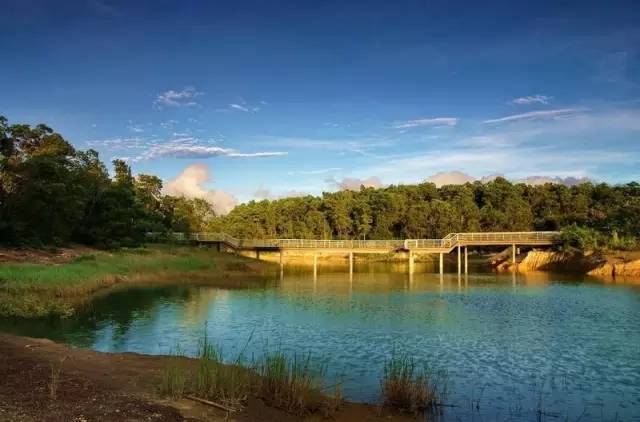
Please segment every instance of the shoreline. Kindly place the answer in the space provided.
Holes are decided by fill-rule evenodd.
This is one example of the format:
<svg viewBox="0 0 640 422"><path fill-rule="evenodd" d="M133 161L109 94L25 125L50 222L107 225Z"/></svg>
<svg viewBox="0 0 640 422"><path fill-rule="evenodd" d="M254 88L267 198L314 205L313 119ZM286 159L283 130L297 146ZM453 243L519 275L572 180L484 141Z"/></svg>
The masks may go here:
<svg viewBox="0 0 640 422"><path fill-rule="evenodd" d="M144 249L116 252L94 251L68 255L64 260L48 257L41 262L5 261L0 269L0 317L36 318L51 317L69 317L98 295L105 294L117 288L135 285L152 285L175 284L178 279L187 284L197 284L217 286L224 288L247 288L253 285L266 282L275 270L274 264L198 248L152 246Z"/></svg>
<svg viewBox="0 0 640 422"><path fill-rule="evenodd" d="M75 349L49 340L0 334L0 378L4 380L0 385L0 419L22 421L57 421L84 420L119 421L124 419L134 421L152 420L163 421L274 421L323 420L324 416L320 412L312 413L302 418L267 405L259 398L254 396L249 397L243 410L231 413L188 399L167 399L159 396L158 387L163 371L174 357L145 355L133 353L105 353L84 349ZM375 404L344 402L330 418L335 421L361 421L378 420L407 421L415 419L407 415L396 414ZM181 358L191 364L195 364L195 358ZM51 385L55 385L55 395L51 394Z"/></svg>

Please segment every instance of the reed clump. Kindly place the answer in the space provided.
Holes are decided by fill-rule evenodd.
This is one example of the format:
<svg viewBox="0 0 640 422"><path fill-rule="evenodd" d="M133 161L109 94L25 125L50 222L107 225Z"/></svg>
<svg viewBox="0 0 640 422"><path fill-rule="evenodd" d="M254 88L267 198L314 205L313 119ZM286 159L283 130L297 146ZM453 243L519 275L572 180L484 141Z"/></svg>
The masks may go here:
<svg viewBox="0 0 640 422"><path fill-rule="evenodd" d="M401 356L393 356L385 362L383 377L381 381L381 396L383 405L404 412L416 415L428 412L436 412L441 404L441 395L445 395L446 387L446 374L431 371L426 368L418 368L414 359L406 354Z"/></svg>
<svg viewBox="0 0 640 422"><path fill-rule="evenodd" d="M240 410L245 406L250 396L259 398L268 405L298 416L302 416L321 411L324 416L331 416L337 411L342 401L341 391L337 387L334 396L323 395L322 370L315 367L310 356L300 357L288 357L283 352L266 353L261 357L248 362L243 361L242 352L234 361L227 363L223 361L221 351L212 344L205 335L199 346L197 357L194 362L186 359L176 360L179 366L167 365L160 379L159 393L166 397L177 398L185 396L192 396L210 401L229 409Z"/></svg>

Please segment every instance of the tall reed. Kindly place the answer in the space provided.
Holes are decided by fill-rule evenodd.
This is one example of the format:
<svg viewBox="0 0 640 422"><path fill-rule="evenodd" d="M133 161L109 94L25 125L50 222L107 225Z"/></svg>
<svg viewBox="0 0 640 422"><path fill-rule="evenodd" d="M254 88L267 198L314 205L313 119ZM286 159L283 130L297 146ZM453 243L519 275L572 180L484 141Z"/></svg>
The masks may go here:
<svg viewBox="0 0 640 422"><path fill-rule="evenodd" d="M440 395L446 392L446 373L436 373L425 368L418 368L414 359L408 355L394 356L385 362L383 377L381 381L381 396L383 405L409 413L417 414L436 411L440 403Z"/></svg>

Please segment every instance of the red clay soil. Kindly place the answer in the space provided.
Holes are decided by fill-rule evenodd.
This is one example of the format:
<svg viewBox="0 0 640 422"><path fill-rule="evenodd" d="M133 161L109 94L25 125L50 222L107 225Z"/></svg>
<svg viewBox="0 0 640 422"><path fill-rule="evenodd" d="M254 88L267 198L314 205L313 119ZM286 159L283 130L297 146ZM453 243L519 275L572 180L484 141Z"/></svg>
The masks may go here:
<svg viewBox="0 0 640 422"><path fill-rule="evenodd" d="M131 353L113 354L71 348L46 340L21 337L0 334L0 421L29 422L33 421L78 422L103 421L267 421L296 421L301 419L265 405L258 399L250 399L245 409L241 412L232 414L188 400L168 401L160 400L155 393L156 382L166 364L166 357L141 355ZM381 414L376 406L350 403L345 403L330 420L339 421L410 420L406 417ZM55 398L51 394L52 374L58 372L59 376ZM322 415L312 415L304 420L322 420Z"/></svg>

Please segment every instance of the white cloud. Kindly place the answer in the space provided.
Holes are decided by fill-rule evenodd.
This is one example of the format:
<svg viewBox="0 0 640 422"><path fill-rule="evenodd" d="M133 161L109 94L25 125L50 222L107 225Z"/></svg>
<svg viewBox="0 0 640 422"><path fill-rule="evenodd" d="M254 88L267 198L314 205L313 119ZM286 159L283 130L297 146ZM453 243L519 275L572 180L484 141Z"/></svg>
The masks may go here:
<svg viewBox="0 0 640 422"><path fill-rule="evenodd" d="M398 129L408 129L418 127L451 127L456 125L459 119L452 117L439 117L437 118L425 118L403 121L394 123L393 128Z"/></svg>
<svg viewBox="0 0 640 422"><path fill-rule="evenodd" d="M554 97L543 95L534 95L532 96L526 96L513 99L512 104L525 105L537 103L542 104L548 104Z"/></svg>
<svg viewBox="0 0 640 422"><path fill-rule="evenodd" d="M426 180L429 182L433 183L438 187L451 184L455 185L462 184L469 182L473 182L475 178L465 173L458 171L454 171L446 172L442 171L430 176Z"/></svg>
<svg viewBox="0 0 640 422"><path fill-rule="evenodd" d="M297 197L301 197L309 195L309 193L301 191L293 190L289 190L276 194L275 194L269 189L261 185L256 190L254 193L254 197L258 199L263 199L272 200L277 199Z"/></svg>
<svg viewBox="0 0 640 422"><path fill-rule="evenodd" d="M213 189L207 190L203 185L211 180L208 167L204 164L198 163L186 167L178 176L167 183L164 189L164 193L173 196L182 196L188 198L200 198L204 199L211 204L216 214L221 215L226 214L234 208L237 202L234 196L224 191Z"/></svg>
<svg viewBox="0 0 640 422"><path fill-rule="evenodd" d="M556 119L570 117L574 116L583 111L582 109L568 108L563 109L543 110L512 115L494 119L485 120L484 123L491 124L514 122L528 121L548 119Z"/></svg>
<svg viewBox="0 0 640 422"><path fill-rule="evenodd" d="M229 107L233 109L245 112L250 112L250 109L240 104L238 104L232 103L234 104L229 104Z"/></svg>
<svg viewBox="0 0 640 422"><path fill-rule="evenodd" d="M170 90L158 95L154 101L154 106L158 108L169 107L186 107L198 105L196 98L205 94L198 91L192 87L188 87L180 91Z"/></svg>
<svg viewBox="0 0 640 422"><path fill-rule="evenodd" d="M380 178L376 176L372 176L367 178L361 179L348 177L341 180L337 180L333 178L326 179L326 182L336 187L340 190L348 190L357 191L361 189L361 187L371 187L378 188L382 186L382 183Z"/></svg>
<svg viewBox="0 0 640 422"><path fill-rule="evenodd" d="M238 152L234 149L208 145L199 145L191 142L191 138L183 138L171 142L167 144L162 144L154 145L132 160L135 162L148 160L158 158L208 158L222 156L240 158L263 157L274 157L287 155L287 152L256 152L248 153Z"/></svg>
<svg viewBox="0 0 640 422"><path fill-rule="evenodd" d="M329 173L342 170L341 168L337 167L333 167L331 168L319 169L311 170L291 171L286 174L290 175L316 175Z"/></svg>
<svg viewBox="0 0 640 422"><path fill-rule="evenodd" d="M137 150L137 154L118 158L133 162L137 162L160 158L208 158L222 156L237 158L247 158L274 157L287 155L287 152L277 151L241 152L234 149L217 146L218 139L213 138L206 140L188 136L173 139L167 142L159 139L125 138L118 138L86 141L89 147L101 147L110 151Z"/></svg>

